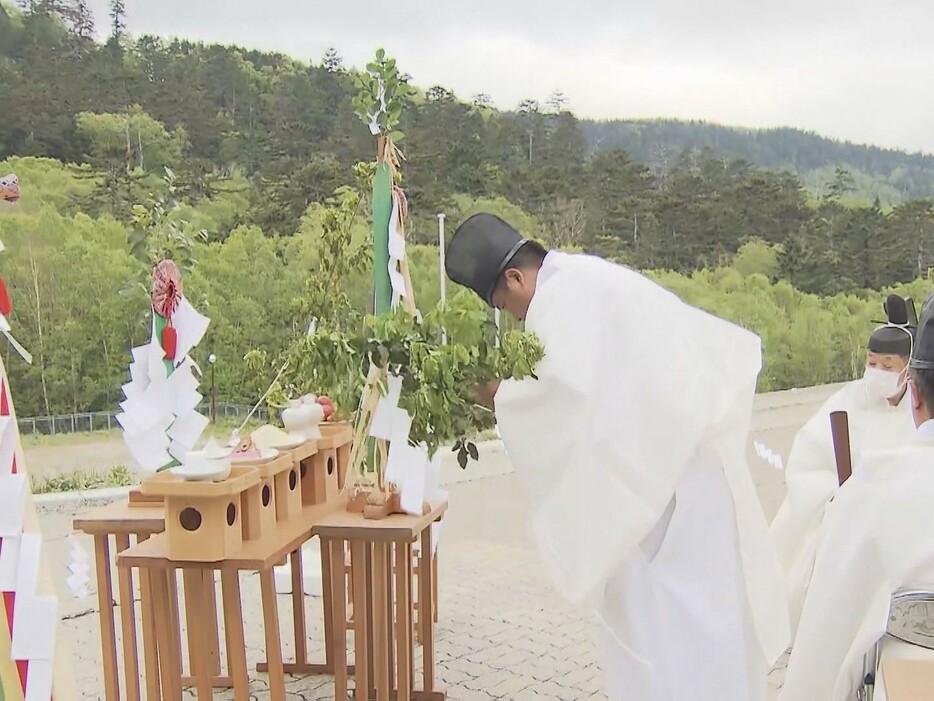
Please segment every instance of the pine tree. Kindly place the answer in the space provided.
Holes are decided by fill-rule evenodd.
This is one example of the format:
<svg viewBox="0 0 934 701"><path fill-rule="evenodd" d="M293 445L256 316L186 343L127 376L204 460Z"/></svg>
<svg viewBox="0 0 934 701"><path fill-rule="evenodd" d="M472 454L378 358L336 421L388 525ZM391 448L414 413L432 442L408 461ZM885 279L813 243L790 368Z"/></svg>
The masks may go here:
<svg viewBox="0 0 934 701"><path fill-rule="evenodd" d="M111 0L110 5L111 28L112 30L111 39L115 44L119 46L122 38L126 30L126 13L124 0Z"/></svg>

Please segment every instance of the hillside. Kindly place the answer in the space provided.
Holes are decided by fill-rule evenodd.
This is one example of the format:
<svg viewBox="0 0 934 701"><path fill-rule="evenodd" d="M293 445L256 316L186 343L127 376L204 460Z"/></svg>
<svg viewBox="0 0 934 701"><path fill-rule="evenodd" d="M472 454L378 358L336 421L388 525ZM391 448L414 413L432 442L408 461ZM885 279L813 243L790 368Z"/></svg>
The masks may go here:
<svg viewBox="0 0 934 701"><path fill-rule="evenodd" d="M934 198L934 155L916 154L840 141L792 128L748 129L729 127L698 121L658 120L620 120L604 121L580 120L589 151L623 149L635 160L644 163L658 163L676 156L683 151L709 149L724 157L741 159L764 168L794 172L817 197L826 194L838 166L846 168L853 177L853 197L870 202L878 198L881 204L890 205L910 198Z"/></svg>

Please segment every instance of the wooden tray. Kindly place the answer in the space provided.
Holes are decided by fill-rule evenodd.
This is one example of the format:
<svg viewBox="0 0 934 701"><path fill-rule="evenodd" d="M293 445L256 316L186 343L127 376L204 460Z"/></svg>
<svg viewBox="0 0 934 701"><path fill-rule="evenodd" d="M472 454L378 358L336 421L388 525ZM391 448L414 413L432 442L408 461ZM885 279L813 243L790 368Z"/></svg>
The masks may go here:
<svg viewBox="0 0 934 701"><path fill-rule="evenodd" d="M197 481L188 481L170 472L158 473L144 480L140 486L141 493L146 496L173 497L217 497L238 494L258 483L260 478L257 467L242 466L238 465L232 468L230 475L227 479L221 482Z"/></svg>

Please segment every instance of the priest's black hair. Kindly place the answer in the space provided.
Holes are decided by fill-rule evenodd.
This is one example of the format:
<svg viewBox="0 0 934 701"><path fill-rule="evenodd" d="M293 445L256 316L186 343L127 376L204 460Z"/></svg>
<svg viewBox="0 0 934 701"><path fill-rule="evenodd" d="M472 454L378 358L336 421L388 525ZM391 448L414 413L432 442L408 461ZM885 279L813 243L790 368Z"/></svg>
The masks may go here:
<svg viewBox="0 0 934 701"><path fill-rule="evenodd" d="M913 367L909 367L909 374L921 396L928 413L934 415L934 370L924 370Z"/></svg>
<svg viewBox="0 0 934 701"><path fill-rule="evenodd" d="M547 254L547 250L542 245L535 241L531 240L525 242L513 256L506 265L504 270L511 269L540 269Z"/></svg>

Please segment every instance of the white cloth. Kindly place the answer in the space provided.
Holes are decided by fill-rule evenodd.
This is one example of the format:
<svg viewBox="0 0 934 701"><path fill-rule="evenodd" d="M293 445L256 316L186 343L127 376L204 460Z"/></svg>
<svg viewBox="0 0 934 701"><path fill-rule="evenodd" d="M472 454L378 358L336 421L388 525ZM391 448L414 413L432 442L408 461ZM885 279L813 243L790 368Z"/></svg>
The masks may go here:
<svg viewBox="0 0 934 701"><path fill-rule="evenodd" d="M767 667L752 628L742 574L732 497L716 455L697 455L679 484L669 520L665 517L610 581L601 613L600 646L609 699L676 699L765 701ZM615 631L626 631L625 645Z"/></svg>
<svg viewBox="0 0 934 701"><path fill-rule="evenodd" d="M542 340L546 351L535 380L503 382L495 398L498 423L508 453L531 497L533 531L547 569L559 592L573 602L590 602L621 647L658 649L663 636L642 622L619 617L615 586L633 575L630 570L639 547L662 518L703 454L719 469L734 509L732 529L679 528L677 539L666 534L661 550L669 549L674 563L711 539L735 555L741 574L728 562L710 561L707 572L723 586L745 593L736 598L707 600L708 588L691 592L692 579L702 574L686 566L673 569L661 579L682 582L682 607L698 620L690 639L660 659L643 661L641 681L629 678L626 685L650 689L673 668L688 679L704 657L714 633L705 627L716 617L751 614L756 643L731 665L744 668L757 655L771 663L787 648L789 633L780 569L769 545L767 526L744 456L757 375L761 367L760 339L747 331L682 303L676 296L631 270L588 256L551 253L529 309L525 325ZM748 701L749 693L718 699ZM670 696L632 697L652 701ZM630 600L633 611L640 611L637 600ZM681 516L676 503L672 522Z"/></svg>
<svg viewBox="0 0 934 701"><path fill-rule="evenodd" d="M920 433L900 449L864 453L860 467L838 491L825 512L817 554L780 700L785 701L850 701L860 681L864 655L886 631L891 597L897 590L929 579L934 562L934 543L929 536L934 530L934 437Z"/></svg>
<svg viewBox="0 0 934 701"><path fill-rule="evenodd" d="M771 525L770 536L783 568L793 632L797 627L818 544L818 532L825 508L839 488L829 415L834 411L847 411L848 417L851 452L854 469L858 469L861 455L867 451L896 448L910 440L915 431L907 395L895 406L869 398L865 382L861 379L847 384L830 397L797 434L785 470L786 496Z"/></svg>

